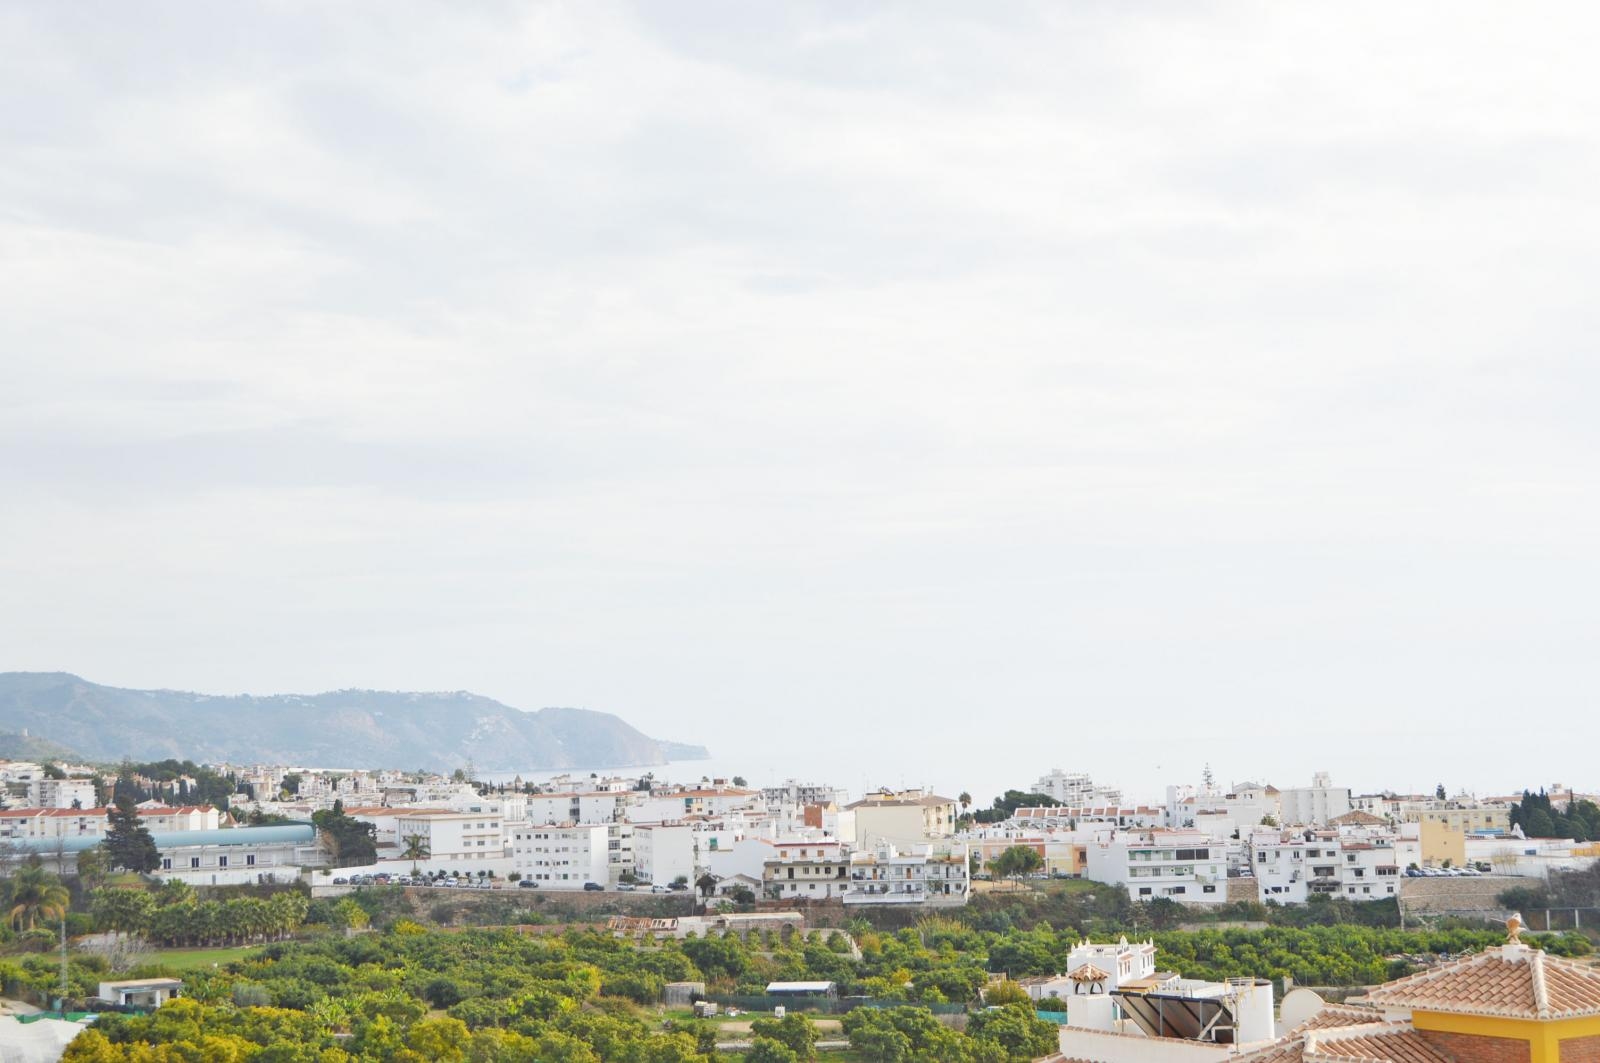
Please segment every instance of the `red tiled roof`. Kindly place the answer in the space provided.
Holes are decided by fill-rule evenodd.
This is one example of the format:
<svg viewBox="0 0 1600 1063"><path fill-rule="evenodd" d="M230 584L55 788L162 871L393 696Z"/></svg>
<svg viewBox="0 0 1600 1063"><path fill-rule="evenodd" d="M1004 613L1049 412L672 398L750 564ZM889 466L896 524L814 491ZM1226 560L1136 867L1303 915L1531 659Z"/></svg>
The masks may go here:
<svg viewBox="0 0 1600 1063"><path fill-rule="evenodd" d="M1358 825L1377 826L1384 825L1386 821L1379 817L1359 809L1356 809L1331 819L1329 823L1333 825Z"/></svg>
<svg viewBox="0 0 1600 1063"><path fill-rule="evenodd" d="M1430 1042L1408 1024L1389 1027L1349 1027L1346 1032L1314 1031L1306 1035L1304 1056L1309 1059L1381 1061L1388 1063L1454 1063L1453 1058Z"/></svg>
<svg viewBox="0 0 1600 1063"><path fill-rule="evenodd" d="M1316 1029L1300 1028L1305 1031L1266 1047L1237 1057L1236 1063L1386 1063L1455 1063L1454 1058L1430 1042L1407 1023L1386 1023L1374 1020L1370 1012L1367 1022L1342 1027L1332 1026Z"/></svg>
<svg viewBox="0 0 1600 1063"><path fill-rule="evenodd" d="M1532 1019L1560 1019L1600 1015L1600 970L1548 955L1524 944L1507 944L1371 989L1366 998L1376 1006L1409 1008L1415 1010Z"/></svg>
<svg viewBox="0 0 1600 1063"><path fill-rule="evenodd" d="M1348 1006L1329 1005L1324 1007L1316 1014L1295 1028L1294 1034L1310 1030L1335 1028L1369 1024L1382 1021L1381 1014L1374 1009Z"/></svg>

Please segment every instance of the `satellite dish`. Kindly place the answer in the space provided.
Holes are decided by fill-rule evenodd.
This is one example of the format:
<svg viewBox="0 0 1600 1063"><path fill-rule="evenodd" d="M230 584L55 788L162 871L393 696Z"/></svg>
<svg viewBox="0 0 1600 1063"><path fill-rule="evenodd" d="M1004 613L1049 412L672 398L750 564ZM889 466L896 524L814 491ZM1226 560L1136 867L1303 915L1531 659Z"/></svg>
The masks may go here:
<svg viewBox="0 0 1600 1063"><path fill-rule="evenodd" d="M1284 1032L1291 1030L1313 1017L1327 1005L1324 999L1314 991L1301 987L1295 987L1285 994L1280 1006L1280 1019Z"/></svg>

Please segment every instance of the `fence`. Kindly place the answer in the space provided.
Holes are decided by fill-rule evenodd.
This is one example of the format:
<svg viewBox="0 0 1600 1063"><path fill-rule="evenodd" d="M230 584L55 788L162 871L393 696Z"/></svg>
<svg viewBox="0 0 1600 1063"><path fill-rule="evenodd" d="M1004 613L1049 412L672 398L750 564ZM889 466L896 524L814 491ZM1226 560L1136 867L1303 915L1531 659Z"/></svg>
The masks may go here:
<svg viewBox="0 0 1600 1063"><path fill-rule="evenodd" d="M1567 907L1544 909L1528 909L1520 912L1526 932L1536 934L1543 932L1559 933L1572 930L1600 932L1600 907ZM1404 913L1404 925L1411 927L1429 924L1440 919L1452 918L1496 924L1503 924L1513 912L1502 907L1448 907L1436 906L1423 909L1407 909Z"/></svg>
<svg viewBox="0 0 1600 1063"><path fill-rule="evenodd" d="M1574 907L1570 908L1536 909L1522 913L1524 923L1528 929L1536 931L1555 931L1588 928L1592 930L1600 930L1600 908L1592 907Z"/></svg>

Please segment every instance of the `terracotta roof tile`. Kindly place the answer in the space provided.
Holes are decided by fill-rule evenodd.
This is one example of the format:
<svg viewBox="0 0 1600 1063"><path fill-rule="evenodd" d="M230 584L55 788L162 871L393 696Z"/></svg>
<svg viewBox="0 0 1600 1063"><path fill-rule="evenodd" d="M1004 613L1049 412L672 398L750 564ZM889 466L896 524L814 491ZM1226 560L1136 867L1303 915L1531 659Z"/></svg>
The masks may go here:
<svg viewBox="0 0 1600 1063"><path fill-rule="evenodd" d="M1366 998L1373 1005L1427 1011L1532 1019L1560 1019L1600 1015L1600 971L1520 944L1508 944L1457 960L1370 990Z"/></svg>
<svg viewBox="0 0 1600 1063"><path fill-rule="evenodd" d="M1293 1032L1298 1033L1313 1030L1328 1029L1369 1024L1383 1020L1381 1014L1374 1009L1348 1006L1329 1005L1307 1020L1297 1026Z"/></svg>
<svg viewBox="0 0 1600 1063"><path fill-rule="evenodd" d="M1307 1035L1304 1056L1309 1059L1380 1061L1387 1063L1454 1063L1453 1058L1405 1023L1384 1028L1352 1027L1342 1031L1313 1032Z"/></svg>
<svg viewBox="0 0 1600 1063"><path fill-rule="evenodd" d="M1379 1021L1369 1021L1355 1025L1307 1030L1272 1045L1238 1056L1235 1063L1455 1063L1455 1059L1431 1043L1407 1023L1386 1023ZM1324 1009L1343 1014L1355 1009Z"/></svg>
<svg viewBox="0 0 1600 1063"><path fill-rule="evenodd" d="M1330 825L1355 825L1378 826L1384 825L1386 821L1379 817L1360 809L1356 809L1329 820Z"/></svg>
<svg viewBox="0 0 1600 1063"><path fill-rule="evenodd" d="M1302 1063L1305 1045L1305 1037L1299 1036L1284 1040L1254 1051L1244 1053L1234 1058L1234 1063Z"/></svg>

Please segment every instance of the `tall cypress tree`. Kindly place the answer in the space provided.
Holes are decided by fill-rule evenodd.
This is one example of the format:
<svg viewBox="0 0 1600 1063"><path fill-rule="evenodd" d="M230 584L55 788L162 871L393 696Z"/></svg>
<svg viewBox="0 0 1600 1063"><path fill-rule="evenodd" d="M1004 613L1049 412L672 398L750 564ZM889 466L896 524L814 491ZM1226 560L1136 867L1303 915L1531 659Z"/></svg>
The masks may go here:
<svg viewBox="0 0 1600 1063"><path fill-rule="evenodd" d="M103 843L113 866L141 873L155 870L160 864L160 856L150 831L140 822L134 796L126 789L120 788L114 803L108 811L109 826Z"/></svg>

